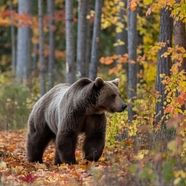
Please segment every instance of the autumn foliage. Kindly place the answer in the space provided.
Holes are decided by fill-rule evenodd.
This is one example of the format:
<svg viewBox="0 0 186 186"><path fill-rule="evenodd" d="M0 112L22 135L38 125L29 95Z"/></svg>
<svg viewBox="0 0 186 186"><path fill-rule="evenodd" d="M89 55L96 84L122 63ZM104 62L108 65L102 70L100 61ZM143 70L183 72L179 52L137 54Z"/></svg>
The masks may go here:
<svg viewBox="0 0 186 186"><path fill-rule="evenodd" d="M138 76L141 81L137 86L137 95L134 102L134 109L136 112L135 119L129 124L126 112L112 115L108 115L108 122L106 142L106 146L102 156L98 162L89 162L83 159L83 155L81 149L81 137L76 151L77 165L71 165L63 164L59 166L53 165L53 162L55 149L53 145L49 145L44 153L43 164L27 162L25 149L26 141L26 129L14 131L8 129L26 128L27 119L31 108L39 97L38 82L38 78L32 78L34 86L32 87L19 86L12 82L10 73L6 72L0 74L0 127L5 126L4 130L0 131L0 185L88 185L92 186L107 185L134 185L138 186L147 185L164 186L173 185L186 186L186 172L185 168L186 162L186 89L186 71L181 69L184 58L186 58L186 50L181 46L168 47L167 51L160 57L166 58L170 56L172 61L172 65L169 77L162 73L160 76L165 89L166 98L164 104L164 115L162 120L166 121L164 127L162 123L154 124L155 118L155 104L162 95L155 91L155 83L158 51L167 44L164 42L156 42L155 39L158 32L159 24L159 14L157 14L161 8L169 6L171 12L171 16L176 20L186 21L185 17L186 5L183 0L176 4L174 0L146 0L142 3L138 0L131 0L128 7L134 12L138 5L146 8L145 13L146 17L138 17L138 30L143 36L144 45L138 47L137 51L138 55L137 63L143 66L143 73L138 73ZM103 72L102 76L115 76L119 77L121 82L120 87L123 98L126 99L126 66L128 63L128 54L118 55L110 54L100 58L100 64L108 68L106 75ZM11 24L10 16L14 16L14 25L18 27L29 25L33 32L32 43L38 43L38 29L37 16L20 15L13 11L6 10L6 7L1 7L0 16L0 26L7 27ZM121 32L125 25L118 21L118 11L124 7L125 4L116 0L104 2L102 18L102 29L111 29L114 24L116 34ZM64 15L64 11L56 11L54 18L57 24L65 19ZM60 30L60 38L58 34L56 40L59 41L64 33L64 22L53 28L55 30ZM60 58L65 61L65 54L64 50L56 49L55 54L56 58ZM46 34L48 30L47 23L49 17L45 16L44 21L44 30ZM122 41L118 40L112 45L115 47L126 44ZM1 65L7 66L7 56L1 59ZM92 21L94 16L94 11L90 11L90 15L86 17ZM48 45L45 45L45 57L49 55ZM61 1L56 1L58 5L62 6ZM140 56L141 50L144 50L144 55ZM38 55L38 50L34 50L33 53ZM154 24L149 24L150 20ZM77 22L76 18L73 22Z"/></svg>
<svg viewBox="0 0 186 186"><path fill-rule="evenodd" d="M43 164L35 163L28 163L26 159L25 148L25 139L26 131L18 131L14 132L6 131L1 131L0 146L0 154L1 158L0 167L0 173L1 179L0 183L4 185L11 185L9 184L18 185L51 185L55 184L60 185L97 185L98 181L106 182L107 175L102 174L106 171L114 171L108 168L112 166L109 160L115 153L116 159L112 159L116 164L117 165L120 161L120 156L122 159L127 156L130 156L126 150L126 152L116 147L114 151L107 150L106 148L104 154L98 163L93 162L93 163L83 160L79 149L77 149L76 154L79 164L77 165L70 165L63 164L59 166L53 166L54 150L54 146L50 144L45 153L43 158L44 162ZM119 172L120 176L118 174L112 175L118 177L119 182L125 181L121 177L127 173L125 167L121 167ZM81 140L78 145L81 146Z"/></svg>

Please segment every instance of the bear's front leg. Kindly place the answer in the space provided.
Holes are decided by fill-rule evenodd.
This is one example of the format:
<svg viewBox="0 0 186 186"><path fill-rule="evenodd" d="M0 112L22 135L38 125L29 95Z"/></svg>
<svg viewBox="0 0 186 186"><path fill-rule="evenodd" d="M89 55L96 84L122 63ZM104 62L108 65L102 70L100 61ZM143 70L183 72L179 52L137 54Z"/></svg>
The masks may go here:
<svg viewBox="0 0 186 186"><path fill-rule="evenodd" d="M91 115L87 116L86 121L85 131L86 136L84 141L83 150L85 154L85 159L89 160L90 161L98 161L100 157L102 154L105 144L106 125L106 118L105 114L98 115L94 114L96 115Z"/></svg>
<svg viewBox="0 0 186 186"><path fill-rule="evenodd" d="M65 163L70 164L76 164L75 153L76 146L77 142L77 134L75 132L71 131L59 131L57 135L56 142L56 151L55 164Z"/></svg>
<svg viewBox="0 0 186 186"><path fill-rule="evenodd" d="M90 137L91 136L86 136L85 138L84 147L83 145L83 150L85 154L85 159L89 160L90 161L98 161L102 154L104 148L105 142L105 138L103 132L99 132L101 133L94 134Z"/></svg>

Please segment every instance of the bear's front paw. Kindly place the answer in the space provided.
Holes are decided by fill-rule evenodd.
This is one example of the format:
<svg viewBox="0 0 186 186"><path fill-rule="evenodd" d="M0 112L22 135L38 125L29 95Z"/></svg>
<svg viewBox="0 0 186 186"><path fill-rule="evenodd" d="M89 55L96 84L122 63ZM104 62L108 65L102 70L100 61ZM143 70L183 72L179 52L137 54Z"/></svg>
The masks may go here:
<svg viewBox="0 0 186 186"><path fill-rule="evenodd" d="M103 152L99 152L96 148L91 148L88 153L85 153L85 159L91 161L98 161L102 153Z"/></svg>
<svg viewBox="0 0 186 186"><path fill-rule="evenodd" d="M70 165L74 164L77 164L77 161L71 160L68 160L66 161L63 162Z"/></svg>
<svg viewBox="0 0 186 186"><path fill-rule="evenodd" d="M77 162L73 160L72 161L70 160L65 160L63 161L54 161L54 164L57 165L63 164L63 163L71 165L73 164L77 164Z"/></svg>

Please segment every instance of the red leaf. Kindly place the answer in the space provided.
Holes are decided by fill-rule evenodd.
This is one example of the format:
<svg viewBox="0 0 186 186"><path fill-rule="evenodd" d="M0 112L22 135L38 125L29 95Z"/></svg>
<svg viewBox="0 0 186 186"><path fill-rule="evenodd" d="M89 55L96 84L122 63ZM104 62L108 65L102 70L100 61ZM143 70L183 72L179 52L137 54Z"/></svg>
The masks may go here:
<svg viewBox="0 0 186 186"><path fill-rule="evenodd" d="M33 174L28 174L28 175L20 177L19 179L27 183L32 183L39 177L35 176L31 175Z"/></svg>

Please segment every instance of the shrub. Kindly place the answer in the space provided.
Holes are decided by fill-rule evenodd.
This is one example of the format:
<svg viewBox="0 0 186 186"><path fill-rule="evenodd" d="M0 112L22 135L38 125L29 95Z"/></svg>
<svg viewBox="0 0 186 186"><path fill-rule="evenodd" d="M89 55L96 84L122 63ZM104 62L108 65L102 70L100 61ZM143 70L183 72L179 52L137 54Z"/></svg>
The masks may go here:
<svg viewBox="0 0 186 186"><path fill-rule="evenodd" d="M1 85L0 102L0 129L18 129L25 128L31 108L37 97L36 98L31 94L29 89L26 86L9 83L5 85Z"/></svg>

